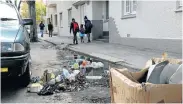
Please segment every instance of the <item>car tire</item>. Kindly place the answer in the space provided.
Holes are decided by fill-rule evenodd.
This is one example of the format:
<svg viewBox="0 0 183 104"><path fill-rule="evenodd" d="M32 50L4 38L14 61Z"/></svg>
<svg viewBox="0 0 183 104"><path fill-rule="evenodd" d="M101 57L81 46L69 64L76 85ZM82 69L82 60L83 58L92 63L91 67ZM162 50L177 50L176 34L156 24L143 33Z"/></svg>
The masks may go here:
<svg viewBox="0 0 183 104"><path fill-rule="evenodd" d="M21 77L21 87L27 87L29 85L31 76L30 71L30 66L28 62L28 64L25 72Z"/></svg>

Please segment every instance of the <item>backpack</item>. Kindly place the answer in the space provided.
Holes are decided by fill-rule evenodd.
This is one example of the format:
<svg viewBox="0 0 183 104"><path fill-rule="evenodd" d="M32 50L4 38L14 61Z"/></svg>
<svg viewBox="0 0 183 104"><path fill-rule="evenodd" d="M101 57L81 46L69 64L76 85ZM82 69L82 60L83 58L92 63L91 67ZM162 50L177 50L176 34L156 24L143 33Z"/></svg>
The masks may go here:
<svg viewBox="0 0 183 104"><path fill-rule="evenodd" d="M77 22L74 22L73 24L74 32L78 32L79 31L79 27Z"/></svg>
<svg viewBox="0 0 183 104"><path fill-rule="evenodd" d="M86 27L91 29L93 26L90 20L89 19L86 23Z"/></svg>

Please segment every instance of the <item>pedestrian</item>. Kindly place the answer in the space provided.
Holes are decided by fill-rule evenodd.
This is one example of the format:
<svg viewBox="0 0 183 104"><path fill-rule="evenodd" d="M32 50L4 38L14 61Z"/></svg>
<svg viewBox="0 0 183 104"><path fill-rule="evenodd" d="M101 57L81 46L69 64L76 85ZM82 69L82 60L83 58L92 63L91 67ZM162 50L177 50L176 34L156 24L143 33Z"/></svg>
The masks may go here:
<svg viewBox="0 0 183 104"><path fill-rule="evenodd" d="M40 24L39 24L41 35L42 38L43 36L43 34L45 25L44 25L42 20Z"/></svg>
<svg viewBox="0 0 183 104"><path fill-rule="evenodd" d="M77 36L77 32L79 32L79 28L78 24L73 17L71 24L70 25L70 35L71 33L71 29L72 31L74 36L73 37L73 44L78 44Z"/></svg>
<svg viewBox="0 0 183 104"><path fill-rule="evenodd" d="M52 37L53 27L52 23L50 21L48 25L49 37Z"/></svg>
<svg viewBox="0 0 183 104"><path fill-rule="evenodd" d="M87 34L88 39L88 43L91 42L90 39L91 30L93 26L91 22L87 17L87 16L84 17L85 25L85 34Z"/></svg>
<svg viewBox="0 0 183 104"><path fill-rule="evenodd" d="M84 43L84 37L85 31L82 23L80 26L80 33L81 43Z"/></svg>

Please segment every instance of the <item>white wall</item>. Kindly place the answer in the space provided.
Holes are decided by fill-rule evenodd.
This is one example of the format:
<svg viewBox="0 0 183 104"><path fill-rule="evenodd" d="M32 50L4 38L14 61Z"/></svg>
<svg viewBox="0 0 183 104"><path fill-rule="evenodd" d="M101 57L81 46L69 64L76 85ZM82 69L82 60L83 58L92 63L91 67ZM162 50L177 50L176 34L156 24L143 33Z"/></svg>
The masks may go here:
<svg viewBox="0 0 183 104"><path fill-rule="evenodd" d="M127 33L131 35L131 37L138 38L165 38L163 39L172 38L176 38L180 39L182 35L181 31L182 29L181 25L182 21L182 12L178 13L175 12L176 6L176 1L137 1L137 13L136 18L121 19L122 7L122 2L120 1L110 1L109 6L109 13L110 17L114 18L118 30L121 37L127 37Z"/></svg>
<svg viewBox="0 0 183 104"><path fill-rule="evenodd" d="M58 35L60 36L72 36L72 34L70 35L69 30L70 32L70 28L68 22L68 9L72 8L72 18L75 18L76 22L78 22L80 24L81 22L80 17L81 19L80 14L80 7L76 8L73 5L74 2L77 2L75 1L48 1L51 2L56 2L57 6L57 9L55 10L51 9L47 9L49 10L48 15L48 16L52 16L50 14L55 14L56 12L58 21L58 26L53 28L57 29L58 27ZM92 19L92 2L89 2L89 4L85 4L86 12L85 12L86 14L85 15L90 19ZM62 13L62 27L60 27L60 13ZM53 23L54 21L54 15L53 16ZM83 16L82 18L84 18Z"/></svg>

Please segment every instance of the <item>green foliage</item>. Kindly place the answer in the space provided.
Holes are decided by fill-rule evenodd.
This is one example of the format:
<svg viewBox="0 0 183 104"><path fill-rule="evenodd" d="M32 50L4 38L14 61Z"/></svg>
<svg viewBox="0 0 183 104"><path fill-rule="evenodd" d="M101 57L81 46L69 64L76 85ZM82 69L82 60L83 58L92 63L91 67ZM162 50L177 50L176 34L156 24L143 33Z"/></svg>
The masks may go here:
<svg viewBox="0 0 183 104"><path fill-rule="evenodd" d="M28 5L26 2L22 2L21 11L20 11L22 18L29 18L29 14Z"/></svg>
<svg viewBox="0 0 183 104"><path fill-rule="evenodd" d="M46 14L46 6L40 1L36 1L36 19L37 23L40 23L42 20L44 22L43 16L47 15Z"/></svg>
<svg viewBox="0 0 183 104"><path fill-rule="evenodd" d="M46 8L45 4L40 1L36 1L35 5L36 11L36 23L40 23L42 20L44 23L44 19L42 17L46 15ZM21 11L20 11L22 18L29 18L29 8L27 3L26 2L22 2Z"/></svg>

